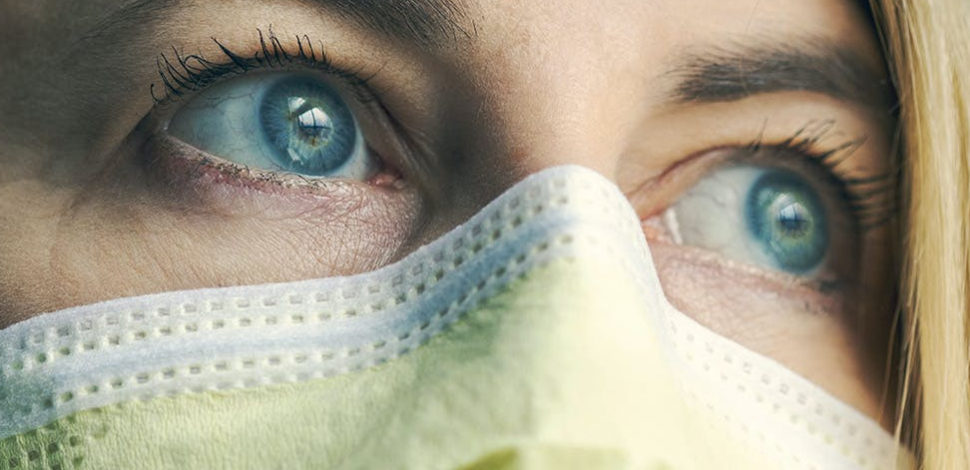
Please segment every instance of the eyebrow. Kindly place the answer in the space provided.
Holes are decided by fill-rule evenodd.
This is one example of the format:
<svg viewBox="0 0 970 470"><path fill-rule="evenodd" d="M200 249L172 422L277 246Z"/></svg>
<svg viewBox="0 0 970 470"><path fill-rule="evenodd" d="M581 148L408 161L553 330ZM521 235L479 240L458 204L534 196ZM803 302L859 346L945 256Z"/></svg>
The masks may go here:
<svg viewBox="0 0 970 470"><path fill-rule="evenodd" d="M661 77L676 80L665 101L674 104L729 102L760 94L787 91L808 91L827 95L843 101L854 102L878 110L896 111L897 94L886 73L873 65L873 61L853 48L814 37L795 37L749 43L737 43L705 48L688 48ZM441 48L475 36L467 27L467 15L461 0L296 0L305 5L324 10L368 29L393 38L431 48ZM180 4L185 0L131 0L100 21L76 42L74 50L88 41L101 37L110 37L133 24L146 24ZM477 31L473 23L470 30Z"/></svg>
<svg viewBox="0 0 970 470"><path fill-rule="evenodd" d="M671 101L679 104L725 102L738 100L758 94L788 91L805 91L823 94L842 100L877 108L891 107L896 99L895 91L885 74L871 65L871 59L862 56L854 49L817 40L787 41L786 45L769 46L761 45L733 45L684 54L666 74L675 79L676 83L671 94Z"/></svg>

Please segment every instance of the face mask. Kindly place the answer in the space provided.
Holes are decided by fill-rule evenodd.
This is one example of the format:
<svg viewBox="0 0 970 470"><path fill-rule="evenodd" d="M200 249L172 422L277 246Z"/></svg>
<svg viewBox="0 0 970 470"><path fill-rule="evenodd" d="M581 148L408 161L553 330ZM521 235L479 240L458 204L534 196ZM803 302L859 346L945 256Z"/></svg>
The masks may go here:
<svg viewBox="0 0 970 470"><path fill-rule="evenodd" d="M172 468L643 469L754 468L883 469L911 465L908 455L873 421L776 363L717 335L676 310L665 300L636 215L617 188L594 172L578 167L560 167L539 173L518 184L463 225L391 266L363 275L290 283L177 292L111 301L37 316L0 332L0 468Z"/></svg>

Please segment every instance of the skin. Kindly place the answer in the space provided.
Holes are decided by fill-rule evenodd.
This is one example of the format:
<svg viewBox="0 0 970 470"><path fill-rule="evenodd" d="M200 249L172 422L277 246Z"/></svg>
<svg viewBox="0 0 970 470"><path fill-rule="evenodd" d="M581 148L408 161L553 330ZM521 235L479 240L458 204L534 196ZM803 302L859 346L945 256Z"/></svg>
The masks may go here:
<svg viewBox="0 0 970 470"><path fill-rule="evenodd" d="M114 298L180 289L284 281L364 272L388 264L452 228L522 177L547 167L569 163L589 166L617 182L640 215L668 298L678 308L714 330L793 369L869 415L890 423L886 375L893 302L892 226L859 229L856 215L834 202L833 214L840 214L823 283L698 247L675 244L660 215L697 182L731 160L715 150L784 141L809 123L831 122L810 148L820 153L856 138L863 142L836 166L840 177L873 177L891 170L889 107L871 106L811 91L778 91L713 102L672 103L670 71L684 52L739 42L773 44L811 37L852 51L880 74L882 59L867 18L845 0L714 1L507 2L465 1L457 39L433 47L389 38L335 13L297 2L191 2L133 25L104 21L119 5L109 0L80 1L66 9L52 1L0 3L0 161L0 328L47 311ZM240 168L168 136L163 126L192 95L155 105L149 86L161 87L155 58L173 49L220 59L213 37L245 57L259 51L257 28L282 38L283 47L296 48L293 36L306 34L324 46L333 65L371 77L367 85L382 107L354 101L349 85L328 77L351 107L384 171L367 181L314 181ZM757 164L780 165L768 155Z"/></svg>

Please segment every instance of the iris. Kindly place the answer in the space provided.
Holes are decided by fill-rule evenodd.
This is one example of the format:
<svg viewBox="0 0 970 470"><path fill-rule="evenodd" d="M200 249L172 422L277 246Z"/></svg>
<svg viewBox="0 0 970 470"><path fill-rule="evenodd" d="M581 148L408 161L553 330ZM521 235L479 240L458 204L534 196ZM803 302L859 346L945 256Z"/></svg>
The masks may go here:
<svg viewBox="0 0 970 470"><path fill-rule="evenodd" d="M192 98L175 113L167 127L171 135L209 154L249 168L273 172L298 174L307 178L365 180L373 176L380 168L380 160L370 151L361 129L350 108L335 88L314 74L273 73L244 76L215 85Z"/></svg>
<svg viewBox="0 0 970 470"><path fill-rule="evenodd" d="M294 77L278 81L266 92L259 106L259 121L263 136L269 144L272 159L284 170L309 176L326 176L346 165L354 155L360 136L352 114L346 105L329 87L308 77Z"/></svg>
<svg viewBox="0 0 970 470"><path fill-rule="evenodd" d="M828 246L827 222L824 208L817 193L796 174L782 170L770 170L765 172L752 184L746 197L745 214L749 231L765 253L775 261L780 268L795 273L804 273L815 267L824 259Z"/></svg>

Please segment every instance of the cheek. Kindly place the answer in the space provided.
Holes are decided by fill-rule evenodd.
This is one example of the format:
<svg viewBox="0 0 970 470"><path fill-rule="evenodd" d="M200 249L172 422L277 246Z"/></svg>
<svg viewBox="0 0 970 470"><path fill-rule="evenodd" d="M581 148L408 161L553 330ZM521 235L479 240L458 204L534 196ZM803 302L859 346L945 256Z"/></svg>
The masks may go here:
<svg viewBox="0 0 970 470"><path fill-rule="evenodd" d="M782 364L824 388L834 395L872 417L880 417L879 398L881 365L867 363L868 355L847 325L843 306L846 302L840 294L823 294L798 282L725 260L702 250L651 240L650 246L666 297L674 307L717 333Z"/></svg>
<svg viewBox="0 0 970 470"><path fill-rule="evenodd" d="M38 313L115 298L186 289L279 282L351 274L373 270L403 256L412 238L420 215L419 194L408 188L378 188L362 184L269 192L213 186L190 188L183 184L161 182L136 165L122 165L106 171L83 189L57 192L58 196L35 200L31 212L45 216L13 217L0 234L6 234L29 227L32 237L17 236L20 246L4 247L0 277L0 327ZM31 286L30 292L14 291L3 286ZM34 186L23 189L34 194L52 194Z"/></svg>

